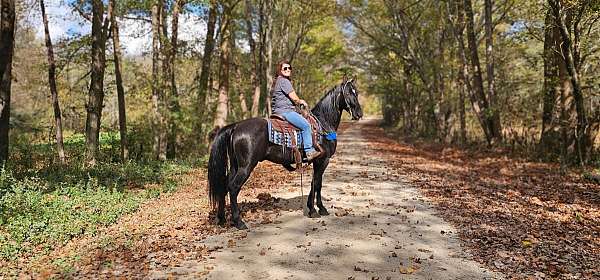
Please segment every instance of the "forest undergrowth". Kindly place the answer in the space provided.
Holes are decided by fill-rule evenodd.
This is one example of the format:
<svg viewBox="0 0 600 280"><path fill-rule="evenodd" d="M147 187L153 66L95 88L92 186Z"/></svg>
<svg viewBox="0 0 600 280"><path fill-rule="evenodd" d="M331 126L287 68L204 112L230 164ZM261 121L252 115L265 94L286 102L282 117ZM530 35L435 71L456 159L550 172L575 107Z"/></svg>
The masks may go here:
<svg viewBox="0 0 600 280"><path fill-rule="evenodd" d="M119 139L105 133L101 140L102 145L100 153L104 161L92 167L84 165L82 157L71 157L64 165L55 159L52 147L46 144L14 145L12 153L14 160L0 169L0 266L5 270L15 266L19 262L26 263L31 259L44 255L78 237L96 235L99 230L115 222L124 214L135 212L143 203L164 193L169 193L178 189L178 177L190 172L194 166L202 166L202 158L195 161L139 161L131 160L124 164L110 161ZM74 136L65 140L67 154L78 154L77 150L83 150L84 139ZM1 275L9 271L0 271Z"/></svg>

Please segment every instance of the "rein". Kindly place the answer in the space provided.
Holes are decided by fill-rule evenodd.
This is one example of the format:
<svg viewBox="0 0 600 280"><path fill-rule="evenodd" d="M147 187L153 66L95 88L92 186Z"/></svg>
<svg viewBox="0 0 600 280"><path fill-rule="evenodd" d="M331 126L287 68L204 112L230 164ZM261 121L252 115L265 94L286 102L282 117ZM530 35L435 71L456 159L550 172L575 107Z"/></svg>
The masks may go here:
<svg viewBox="0 0 600 280"><path fill-rule="evenodd" d="M303 194L303 176L304 170L303 168L300 172L300 185L301 191L302 203L302 207L303 213L305 212L304 209L306 205L306 201Z"/></svg>

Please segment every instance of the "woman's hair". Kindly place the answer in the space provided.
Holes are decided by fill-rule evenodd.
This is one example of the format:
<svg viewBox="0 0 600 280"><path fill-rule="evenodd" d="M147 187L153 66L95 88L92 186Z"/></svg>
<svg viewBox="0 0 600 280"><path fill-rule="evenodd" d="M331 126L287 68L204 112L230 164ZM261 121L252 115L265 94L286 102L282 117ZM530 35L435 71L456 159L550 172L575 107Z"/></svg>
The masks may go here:
<svg viewBox="0 0 600 280"><path fill-rule="evenodd" d="M274 77L276 78L281 75L282 76L283 76L282 71L282 66L285 64L291 65L288 60L286 60L284 59L279 62L275 71L275 73Z"/></svg>
<svg viewBox="0 0 600 280"><path fill-rule="evenodd" d="M292 81L291 76L287 77L282 74L282 66L285 64L291 65L288 61L288 60L283 59L285 60L281 60L277 65L277 67L275 71L272 86L271 84L271 89L273 89L276 83L278 77L281 76L291 81Z"/></svg>

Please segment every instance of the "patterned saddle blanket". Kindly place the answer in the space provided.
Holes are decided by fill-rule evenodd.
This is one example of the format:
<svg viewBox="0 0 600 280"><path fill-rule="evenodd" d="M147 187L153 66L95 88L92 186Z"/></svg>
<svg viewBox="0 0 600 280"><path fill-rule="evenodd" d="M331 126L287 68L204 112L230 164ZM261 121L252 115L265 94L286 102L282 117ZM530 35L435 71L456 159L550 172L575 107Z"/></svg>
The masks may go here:
<svg viewBox="0 0 600 280"><path fill-rule="evenodd" d="M289 148L297 149L302 147L302 142L301 131L290 123L283 117L279 115L271 115L269 119L267 119L268 127L269 141L271 143ZM312 129L313 143L319 143L321 136L321 128L318 122L314 117L309 115L307 119L310 124Z"/></svg>

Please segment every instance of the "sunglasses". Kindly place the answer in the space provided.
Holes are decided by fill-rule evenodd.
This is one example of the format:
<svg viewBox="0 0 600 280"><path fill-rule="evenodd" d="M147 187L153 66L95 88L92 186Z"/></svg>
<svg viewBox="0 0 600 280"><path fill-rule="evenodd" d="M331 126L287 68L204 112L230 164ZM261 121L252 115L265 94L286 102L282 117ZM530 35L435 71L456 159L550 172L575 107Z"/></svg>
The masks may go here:
<svg viewBox="0 0 600 280"><path fill-rule="evenodd" d="M291 70L292 70L292 67L290 66L284 66L283 68L282 66L282 71Z"/></svg>

